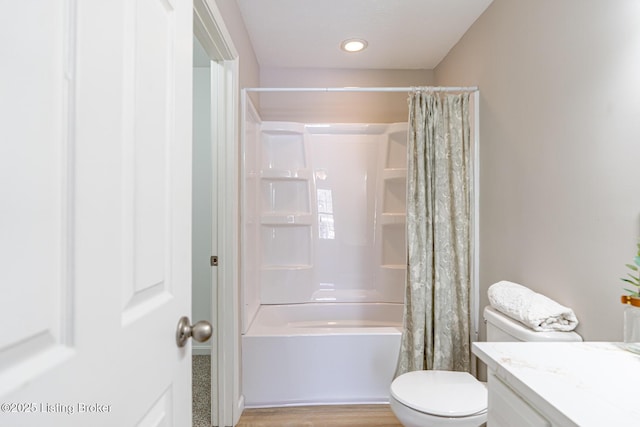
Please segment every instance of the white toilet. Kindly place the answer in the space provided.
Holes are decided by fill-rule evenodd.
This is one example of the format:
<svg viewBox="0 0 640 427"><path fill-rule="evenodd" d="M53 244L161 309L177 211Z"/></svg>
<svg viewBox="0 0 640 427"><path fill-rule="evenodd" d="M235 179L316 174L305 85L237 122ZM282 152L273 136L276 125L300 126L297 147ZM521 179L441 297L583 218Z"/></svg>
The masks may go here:
<svg viewBox="0 0 640 427"><path fill-rule="evenodd" d="M487 392L485 384L479 381L470 374L465 372L437 371L416 371L403 374L393 381L390 388L390 402L392 410L404 427L478 427L485 423L487 418ZM582 341L581 336L574 332L536 332L490 307L485 307L484 316L487 326L487 341Z"/></svg>

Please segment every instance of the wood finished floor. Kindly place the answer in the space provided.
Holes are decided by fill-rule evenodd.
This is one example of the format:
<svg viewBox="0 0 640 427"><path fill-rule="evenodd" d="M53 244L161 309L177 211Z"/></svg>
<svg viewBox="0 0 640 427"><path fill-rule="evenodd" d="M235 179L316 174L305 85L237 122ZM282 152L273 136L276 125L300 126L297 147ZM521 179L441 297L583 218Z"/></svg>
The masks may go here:
<svg viewBox="0 0 640 427"><path fill-rule="evenodd" d="M236 427L402 427L388 405L332 405L330 406L316 406L273 408L245 409Z"/></svg>

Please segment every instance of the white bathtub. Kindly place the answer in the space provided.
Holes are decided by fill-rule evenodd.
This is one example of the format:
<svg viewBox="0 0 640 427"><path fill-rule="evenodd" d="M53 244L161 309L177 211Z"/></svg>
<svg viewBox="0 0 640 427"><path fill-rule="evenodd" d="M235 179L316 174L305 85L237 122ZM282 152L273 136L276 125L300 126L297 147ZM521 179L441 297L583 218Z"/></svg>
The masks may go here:
<svg viewBox="0 0 640 427"><path fill-rule="evenodd" d="M372 403L388 403L389 388L395 369L400 345L402 322L402 304L380 303L310 303L285 305L262 305L246 334L242 338L242 384L246 407L258 407L327 404Z"/></svg>

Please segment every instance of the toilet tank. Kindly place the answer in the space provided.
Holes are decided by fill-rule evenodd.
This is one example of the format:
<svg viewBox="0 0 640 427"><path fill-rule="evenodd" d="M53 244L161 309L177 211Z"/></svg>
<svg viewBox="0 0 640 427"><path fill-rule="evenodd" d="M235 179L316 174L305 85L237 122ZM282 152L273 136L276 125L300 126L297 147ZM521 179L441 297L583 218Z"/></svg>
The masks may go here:
<svg viewBox="0 0 640 427"><path fill-rule="evenodd" d="M582 337L575 332L540 332L532 330L523 324L501 313L490 306L484 308L484 317L487 329L487 341L491 342L520 341L529 342L538 341L558 341L573 342L582 341Z"/></svg>

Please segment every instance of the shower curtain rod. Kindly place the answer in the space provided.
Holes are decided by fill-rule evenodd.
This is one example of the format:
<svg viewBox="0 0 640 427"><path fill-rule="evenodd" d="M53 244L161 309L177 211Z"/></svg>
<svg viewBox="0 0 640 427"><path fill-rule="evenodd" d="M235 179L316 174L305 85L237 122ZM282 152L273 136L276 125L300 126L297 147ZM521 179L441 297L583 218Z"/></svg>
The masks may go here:
<svg viewBox="0 0 640 427"><path fill-rule="evenodd" d="M266 87L250 88L246 88L243 90L250 92L410 92L414 90L420 90L442 92L450 91L453 92L473 92L478 91L478 86L464 87L450 87L428 86L416 86L414 87L336 87L314 88L298 88L294 87L282 88L270 88Z"/></svg>

